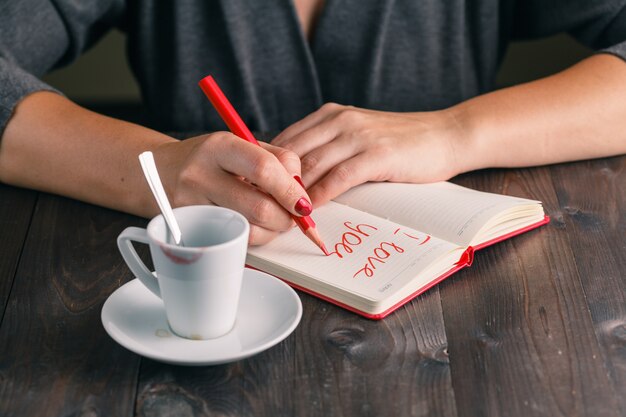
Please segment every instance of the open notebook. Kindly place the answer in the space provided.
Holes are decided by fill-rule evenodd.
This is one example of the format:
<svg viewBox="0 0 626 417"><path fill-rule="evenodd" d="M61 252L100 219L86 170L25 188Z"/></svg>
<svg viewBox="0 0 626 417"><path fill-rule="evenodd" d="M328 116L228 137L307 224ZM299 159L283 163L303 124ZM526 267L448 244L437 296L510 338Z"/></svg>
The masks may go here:
<svg viewBox="0 0 626 417"><path fill-rule="evenodd" d="M296 228L280 236L266 245L248 249L247 265L277 276L297 288L370 318L380 319L456 271L472 263L473 251L542 225L549 221L539 201L481 192L445 182L431 184L369 183L356 187L314 211L314 219L331 255L325 256Z"/></svg>

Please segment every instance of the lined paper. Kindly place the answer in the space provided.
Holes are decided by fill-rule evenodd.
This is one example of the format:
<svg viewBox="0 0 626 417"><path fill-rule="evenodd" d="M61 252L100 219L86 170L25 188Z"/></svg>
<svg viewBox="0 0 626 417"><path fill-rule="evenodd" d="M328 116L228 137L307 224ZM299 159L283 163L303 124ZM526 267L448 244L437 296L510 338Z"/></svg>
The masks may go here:
<svg viewBox="0 0 626 417"><path fill-rule="evenodd" d="M538 214L538 221L543 218L540 202L509 196L480 192L446 182L430 184L378 183L367 183L354 188L335 199L335 201L369 213L439 237L462 246L468 246L484 225L496 215L519 206L536 206L535 210Z"/></svg>
<svg viewBox="0 0 626 417"><path fill-rule="evenodd" d="M315 211L314 215L318 230L323 238L331 255L327 257L296 228L265 245L248 249L248 264L298 283L316 281L306 286L320 288L327 284L335 287L337 292L345 292L349 298L352 292L371 300L379 300L386 297L394 290L398 290L418 275L419 271L451 251L459 250L459 246L424 233L334 202L330 202Z"/></svg>

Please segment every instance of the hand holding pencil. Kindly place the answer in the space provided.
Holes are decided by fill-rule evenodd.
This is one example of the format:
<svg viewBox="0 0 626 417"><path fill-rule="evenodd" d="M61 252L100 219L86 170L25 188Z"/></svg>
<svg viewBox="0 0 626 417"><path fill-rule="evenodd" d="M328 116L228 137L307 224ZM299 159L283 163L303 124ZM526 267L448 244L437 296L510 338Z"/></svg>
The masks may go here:
<svg viewBox="0 0 626 417"><path fill-rule="evenodd" d="M233 133L248 142L255 145L260 146L260 144L252 134L210 74L200 81L199 85L211 102L221 117ZM296 216L292 214L294 220L303 233L327 255L328 253L322 240L317 230L314 222L310 217L312 210L312 206L308 198L302 197L297 202L293 209L301 216ZM300 178L294 174L294 178L304 191L304 186Z"/></svg>

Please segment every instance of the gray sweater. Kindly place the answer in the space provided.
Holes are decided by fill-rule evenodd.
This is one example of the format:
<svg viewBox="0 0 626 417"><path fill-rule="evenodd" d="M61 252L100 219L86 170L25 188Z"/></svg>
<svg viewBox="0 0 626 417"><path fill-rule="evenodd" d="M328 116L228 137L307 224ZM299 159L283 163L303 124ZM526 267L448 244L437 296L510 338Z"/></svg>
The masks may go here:
<svg viewBox="0 0 626 417"><path fill-rule="evenodd" d="M144 103L157 127L166 130L189 131L225 129L196 83L207 74L213 74L251 129L263 131L280 130L330 101L367 108L394 111L413 111L441 109L493 89L497 70L510 40L539 37L566 31L588 46L626 58L626 0L589 1L583 0L327 0L311 43L303 37L292 1L284 0L0 0L0 134L17 103L30 92L52 89L37 77L51 70L70 63L111 28L118 27L127 33L128 55L132 69L140 85Z"/></svg>

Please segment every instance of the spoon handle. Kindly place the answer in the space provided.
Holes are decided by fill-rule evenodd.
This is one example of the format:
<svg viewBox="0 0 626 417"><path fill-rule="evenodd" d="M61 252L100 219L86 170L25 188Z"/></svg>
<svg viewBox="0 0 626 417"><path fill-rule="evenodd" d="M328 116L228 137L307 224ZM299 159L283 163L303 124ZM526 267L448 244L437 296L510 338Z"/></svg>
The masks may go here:
<svg viewBox="0 0 626 417"><path fill-rule="evenodd" d="M152 152L146 151L139 155L139 160L145 177L158 205L167 225L176 244L183 246L182 235L179 227L159 176L158 172Z"/></svg>

